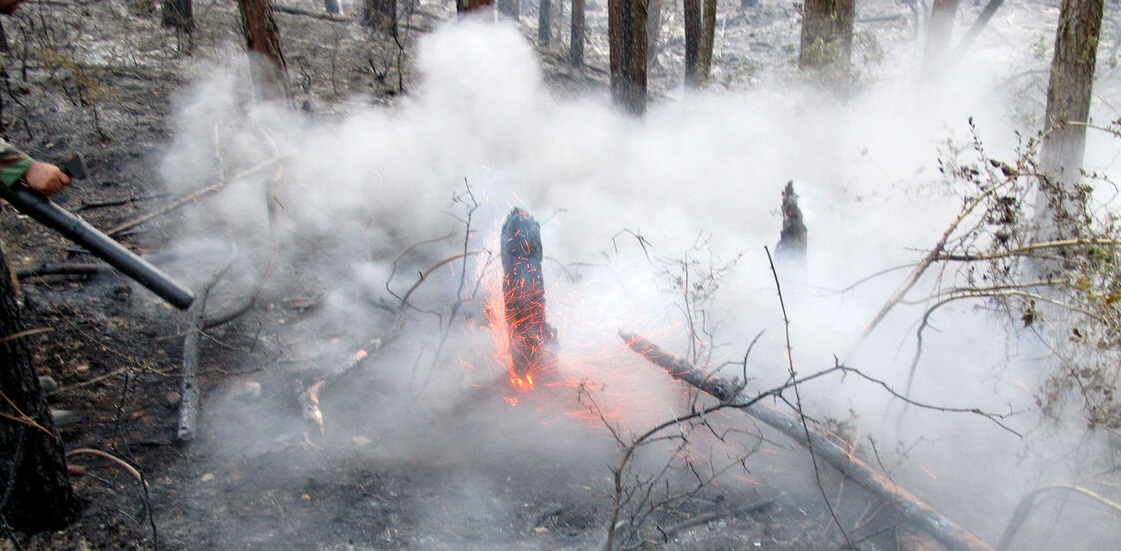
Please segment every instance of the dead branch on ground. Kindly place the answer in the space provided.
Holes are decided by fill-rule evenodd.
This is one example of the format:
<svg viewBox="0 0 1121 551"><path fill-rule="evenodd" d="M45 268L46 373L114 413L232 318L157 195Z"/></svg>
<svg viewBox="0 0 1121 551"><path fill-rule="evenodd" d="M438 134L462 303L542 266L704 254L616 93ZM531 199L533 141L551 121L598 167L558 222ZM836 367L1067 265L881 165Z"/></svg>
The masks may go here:
<svg viewBox="0 0 1121 551"><path fill-rule="evenodd" d="M274 157L244 171L236 175L231 179L222 178L217 182L201 189L189 193L154 211L145 214L137 218L114 227L106 232L109 236L116 236L122 233L162 215L169 213L194 202L207 195L215 193L223 189L231 182L248 176L283 160L283 157Z"/></svg>
<svg viewBox="0 0 1121 551"><path fill-rule="evenodd" d="M704 389L736 388L737 384L703 372L682 359L667 353L643 338L648 351L643 357L670 373L692 372L677 378L683 381L703 381L703 387L696 387L721 401L720 405L709 409L713 411L727 407L736 408L777 430L809 450L853 482L888 503L903 521L932 536L951 551L993 551L992 547L975 535L942 515L917 497L898 486L886 476L875 470L849 451L839 446L826 436L809 429L803 422L762 404L761 400L767 396L781 397L783 389L832 372L853 373L888 388L886 384L865 375L854 369L838 365L830 369L787 384L750 399L744 398L741 391L730 398L723 392L712 393ZM994 419L992 415L973 410L958 410L982 415Z"/></svg>
<svg viewBox="0 0 1121 551"><path fill-rule="evenodd" d="M347 364L337 371L317 379L306 386L300 381L293 382L296 397L306 419L313 423L321 433L325 431L325 420L319 406L321 395L338 384L342 380L358 372L366 363L371 356L399 338L407 321L410 310L434 315L443 321L440 325L440 335L428 373L421 385L420 391L427 385L452 329L452 323L464 305L475 300L482 283L481 275L470 284L468 278L472 272L468 263L473 257L486 256L485 264L489 266L491 253L486 250L470 250L470 243L474 236L473 215L480 205L475 199L468 183L466 193L453 197L453 203L467 210L462 218L455 217L465 225L461 252L441 260L419 273L418 277L403 294L393 291L390 286L398 270L400 264L408 254L423 245L436 243L452 238L452 233L438 238L422 240L405 247L392 261L391 273L386 283L387 292L397 300L396 305L383 299L377 304L395 315L394 323L386 334L374 337L356 351ZM410 301L413 294L438 271L456 262L461 263L458 271L460 279L456 299L447 313L421 309Z"/></svg>

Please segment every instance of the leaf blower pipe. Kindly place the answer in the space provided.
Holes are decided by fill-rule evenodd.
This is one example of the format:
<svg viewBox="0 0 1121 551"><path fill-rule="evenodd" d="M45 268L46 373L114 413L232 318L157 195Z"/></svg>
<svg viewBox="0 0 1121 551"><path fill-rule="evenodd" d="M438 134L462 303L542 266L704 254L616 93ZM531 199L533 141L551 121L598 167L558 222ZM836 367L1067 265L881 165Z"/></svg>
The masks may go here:
<svg viewBox="0 0 1121 551"><path fill-rule="evenodd" d="M18 181L10 187L0 185L0 197L19 211L85 248L127 276L148 289L177 308L183 310L188 308L195 298L192 292L172 279L152 264L129 250L79 217L53 203L43 194ZM80 155L72 155L60 167L70 178L83 179L87 174L84 162Z"/></svg>

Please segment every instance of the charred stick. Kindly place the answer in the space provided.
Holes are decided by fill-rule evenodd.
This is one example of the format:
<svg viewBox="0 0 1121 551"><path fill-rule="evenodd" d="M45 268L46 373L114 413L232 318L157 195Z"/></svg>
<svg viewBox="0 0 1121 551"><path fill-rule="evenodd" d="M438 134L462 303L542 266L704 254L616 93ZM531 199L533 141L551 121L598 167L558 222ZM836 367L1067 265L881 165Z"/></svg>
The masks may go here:
<svg viewBox="0 0 1121 551"><path fill-rule="evenodd" d="M640 336L620 330L619 335L627 343L628 347L640 354L649 361L662 368L673 378L684 382L703 392L712 396L724 403L729 403L738 397L741 386L733 382L714 375L709 375L704 373L690 362L682 358L668 353L650 341Z"/></svg>
<svg viewBox="0 0 1121 551"><path fill-rule="evenodd" d="M177 434L177 440L184 442L193 440L197 429L197 424L201 391L198 384L197 377L200 353L199 349L202 327L205 317L204 311L210 287L206 286L190 309L191 321L184 339L182 364L179 418Z"/></svg>
<svg viewBox="0 0 1121 551"><path fill-rule="evenodd" d="M862 460L827 437L806 428L801 421L754 401L745 401L738 387L730 397L725 387L720 385L730 383L717 377L703 376L703 372L686 360L665 352L659 347L646 339L620 331L620 335L627 341L629 347L643 355L646 359L664 369L673 377L717 398L724 404L737 408L777 430L809 450L844 476L890 505L900 519L934 538L950 551L993 551L992 547L971 532L942 515L920 499L897 485L888 477L875 470Z"/></svg>
<svg viewBox="0 0 1121 551"><path fill-rule="evenodd" d="M57 275L92 275L111 272L112 268L102 264L80 263L70 264L48 263L41 263L29 266L15 268L14 272L17 277L21 279L31 277L39 277Z"/></svg>

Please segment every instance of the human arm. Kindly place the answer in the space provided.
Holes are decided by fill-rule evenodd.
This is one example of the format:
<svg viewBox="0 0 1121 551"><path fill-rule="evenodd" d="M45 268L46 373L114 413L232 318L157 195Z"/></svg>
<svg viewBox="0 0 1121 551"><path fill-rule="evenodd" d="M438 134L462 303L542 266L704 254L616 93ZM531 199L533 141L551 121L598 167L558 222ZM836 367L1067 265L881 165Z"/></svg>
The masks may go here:
<svg viewBox="0 0 1121 551"><path fill-rule="evenodd" d="M5 141L0 140L0 184L10 186L21 179L26 181L28 186L47 195L51 195L60 192L71 182L71 178L62 172L60 168L52 164L35 160L17 148Z"/></svg>

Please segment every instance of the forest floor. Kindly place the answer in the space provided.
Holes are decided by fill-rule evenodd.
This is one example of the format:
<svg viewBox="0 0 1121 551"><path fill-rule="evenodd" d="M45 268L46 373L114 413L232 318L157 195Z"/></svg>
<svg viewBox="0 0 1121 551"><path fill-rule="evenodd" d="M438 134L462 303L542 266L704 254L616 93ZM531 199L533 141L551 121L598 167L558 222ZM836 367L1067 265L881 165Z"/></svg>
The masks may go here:
<svg viewBox="0 0 1121 551"><path fill-rule="evenodd" d="M460 457L432 457L420 449L410 456L378 452L395 445L380 430L344 425L321 436L303 418L273 344L306 330L300 321L315 314L315 288L265 288L246 314L208 331L201 344L204 430L190 444L176 441L184 337L190 319L110 271L92 275L25 275L20 279L28 327L45 329L33 341L37 370L59 384L48 396L51 405L76 417L59 429L67 450L96 449L116 455L142 471L147 488L116 464L79 451L70 461L85 471L72 479L85 507L80 518L64 531L0 539L0 550L143 549L598 549L604 544L611 505L611 474L607 462L523 448L501 455L467 453ZM197 59L237 41L233 3L195 2L199 25L190 57L183 52L184 41L159 25L159 9L153 0L34 2L3 23L12 47L3 58L2 124L9 139L42 160L60 159L74 150L84 153L92 175L58 197L57 202L104 230L132 221L173 201L161 183L158 160L172 141L170 115L174 98L207 67ZM337 23L300 15L277 14L299 102L314 110L331 110L351 96L391 104L416 78L389 38L372 39L354 23ZM738 494L699 493L690 507L676 512L678 522L736 503L767 502L767 506L721 515L668 536L665 549L829 549L841 544L826 509L778 482ZM729 86L744 85L763 64L790 65L798 42L794 7L765 2L753 10L728 10L721 31L752 45L752 55L721 54L717 79ZM80 249L4 205L0 228L8 263L25 272L43 264L87 263L91 259ZM607 93L601 32L589 47L590 70L577 71L562 63L561 46L541 52L548 83L557 94ZM165 255L160 246L177 232L180 213L173 210L115 236L174 275L193 260ZM505 405L495 396L411 425L434 428L419 438L437 440ZM364 372L322 405L325 416L378 399L376 376ZM403 46L454 15L452 4L422 3L409 10ZM911 36L916 22L907 6L885 1L875 31L889 43ZM666 96L676 95L675 62L668 58L657 65L655 89ZM260 423L219 422L215 414L236 420L238 411L263 408L279 413ZM861 549L894 549L894 536L886 530L869 534ZM245 446L218 450L209 444L245 431ZM320 8L309 0L298 6L313 12ZM680 47L671 36L665 48Z"/></svg>

